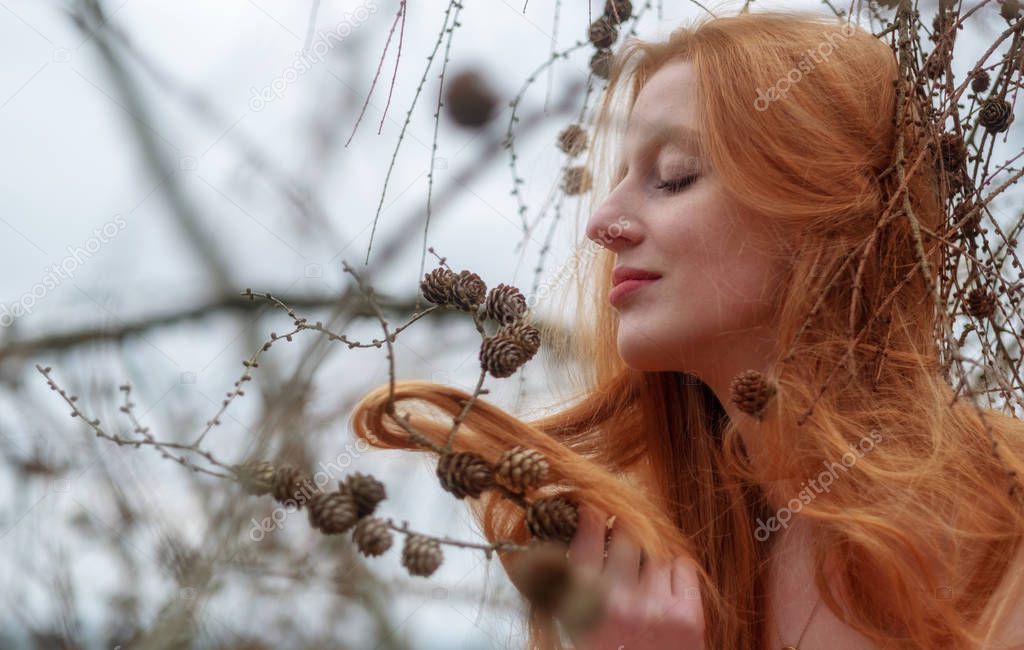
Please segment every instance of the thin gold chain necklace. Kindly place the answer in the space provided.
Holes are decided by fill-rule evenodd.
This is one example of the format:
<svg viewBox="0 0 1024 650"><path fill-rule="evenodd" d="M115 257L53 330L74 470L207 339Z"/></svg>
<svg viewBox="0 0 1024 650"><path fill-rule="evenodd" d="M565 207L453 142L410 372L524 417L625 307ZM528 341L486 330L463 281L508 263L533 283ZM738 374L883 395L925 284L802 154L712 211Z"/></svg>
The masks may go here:
<svg viewBox="0 0 1024 650"><path fill-rule="evenodd" d="M799 646L811 622L822 599L823 598L819 595L803 628L795 645L787 645L782 637L778 622L776 615L775 625L776 633L783 646L781 650L800 650ZM781 537L785 538L787 533L790 533L788 528ZM776 540L776 549L778 544L782 540Z"/></svg>
<svg viewBox="0 0 1024 650"><path fill-rule="evenodd" d="M822 599L819 597L811 611L811 613L795 645L784 645L782 650L800 650L799 645L802 641L804 635L809 627L809 625L814 616L816 610ZM784 642L778 629L778 624L776 620L776 629L780 642Z"/></svg>

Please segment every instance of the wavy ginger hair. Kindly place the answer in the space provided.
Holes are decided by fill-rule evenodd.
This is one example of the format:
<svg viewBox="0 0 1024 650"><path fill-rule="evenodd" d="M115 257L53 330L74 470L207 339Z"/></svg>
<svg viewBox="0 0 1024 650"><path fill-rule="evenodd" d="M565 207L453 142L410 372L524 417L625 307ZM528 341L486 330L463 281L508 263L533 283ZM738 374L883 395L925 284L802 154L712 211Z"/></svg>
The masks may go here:
<svg viewBox="0 0 1024 650"><path fill-rule="evenodd" d="M478 399L456 438L455 449L474 451L491 460L517 444L545 453L554 482L529 498L569 488L574 498L613 514L655 561L688 554L698 560L708 648L751 650L766 647L766 566L770 545L754 537L759 522L771 516L761 484L793 497L827 463L837 462L872 431L878 441L823 493L802 504L798 512L812 523L816 586L835 615L884 648L971 647L990 642L1021 592L1021 562L1015 562L1024 525L1019 504L1008 491L1007 468L1024 474L1024 426L1019 420L955 394L940 370L937 330L942 324L919 261L911 219L886 208L903 206L896 173L883 174L896 157L898 68L892 48L855 25L800 12L765 12L715 18L677 29L663 42L627 41L614 58L586 163L596 178L592 210L615 182L619 148L611 143L614 120L632 105L646 80L667 61L691 61L699 87L700 146L730 194L778 230L777 252L790 258L789 276L779 286L778 354L766 375L778 386L763 420L732 421L708 386L688 372L643 372L625 366L616 350L616 315L606 300L615 255L601 248L585 258L575 277L578 321L568 346L581 367L579 394L540 419L524 421ZM425 381L400 381L395 384L395 401L421 431L441 444L450 425L437 414L457 415L467 392ZM364 396L351 418L356 434L381 448L417 448L390 417L386 384ZM939 232L945 219L933 157L907 167L907 205L924 231ZM487 491L478 500L466 500L488 540L530 541L522 508ZM754 107L755 89L767 89L798 68L799 59L828 40L833 46L828 55L763 111ZM563 647L553 622L531 609L528 647ZM738 429L750 427L774 453L751 466ZM934 238L922 238L932 283L938 283L945 252ZM906 132L909 155L927 138ZM499 557L510 570L511 552Z"/></svg>

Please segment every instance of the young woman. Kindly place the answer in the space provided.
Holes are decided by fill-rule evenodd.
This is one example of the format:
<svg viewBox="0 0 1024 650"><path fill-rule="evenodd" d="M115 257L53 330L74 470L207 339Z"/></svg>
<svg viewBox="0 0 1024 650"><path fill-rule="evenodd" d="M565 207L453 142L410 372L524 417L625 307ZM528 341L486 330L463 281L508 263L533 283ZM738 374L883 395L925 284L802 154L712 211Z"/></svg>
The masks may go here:
<svg viewBox="0 0 1024 650"><path fill-rule="evenodd" d="M544 452L557 486L570 488L580 505L579 525L569 547L569 562L602 574L612 586L607 619L583 638L573 639L580 648L822 649L1024 647L1024 562L1020 546L1024 517L1011 472L1024 473L1024 424L953 388L939 357L945 316L930 293L946 257L937 234L946 221L934 159L927 131L896 126L901 88L891 47L861 28L808 14L771 12L712 19L674 32L665 42L629 41L616 56L594 128L597 139L587 163L597 178L586 236L603 246L580 273L579 324L573 338L586 373L582 395L557 413L526 423L478 400L455 447L491 458L518 444ZM358 435L381 447L414 447L386 414L387 386L364 397L352 419ZM529 540L522 508L490 493L470 503L488 539ZM465 392L424 382L399 382L395 392L404 409L418 400L457 415ZM557 631L535 610L531 613L529 647L560 647ZM419 427L442 442L448 426L423 419ZM891 170L901 137L907 164L902 175ZM606 517L615 519L605 558Z"/></svg>

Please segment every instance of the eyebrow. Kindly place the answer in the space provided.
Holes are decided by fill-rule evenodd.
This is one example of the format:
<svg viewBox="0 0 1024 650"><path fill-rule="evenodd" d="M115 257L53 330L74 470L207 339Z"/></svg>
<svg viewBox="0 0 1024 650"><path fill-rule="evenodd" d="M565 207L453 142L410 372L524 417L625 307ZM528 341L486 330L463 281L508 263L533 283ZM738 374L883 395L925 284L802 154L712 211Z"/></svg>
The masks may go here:
<svg viewBox="0 0 1024 650"><path fill-rule="evenodd" d="M671 124L645 128L644 132L648 135L640 143L638 154L656 151L666 144L675 144L699 154L701 151L698 132L692 128L679 124ZM625 154L616 174L617 181L626 175L626 157Z"/></svg>

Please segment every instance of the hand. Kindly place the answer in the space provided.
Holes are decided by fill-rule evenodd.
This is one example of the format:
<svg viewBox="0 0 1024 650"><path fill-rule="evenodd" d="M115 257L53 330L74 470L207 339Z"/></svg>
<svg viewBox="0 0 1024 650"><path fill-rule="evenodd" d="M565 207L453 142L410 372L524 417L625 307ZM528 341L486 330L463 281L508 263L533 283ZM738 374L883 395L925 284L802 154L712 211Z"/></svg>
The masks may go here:
<svg viewBox="0 0 1024 650"><path fill-rule="evenodd" d="M579 508L579 525L569 547L569 563L573 568L598 574L607 588L606 615L598 625L577 639L572 639L578 650L638 650L672 648L694 650L703 649L704 621L695 561L687 557L677 557L672 562L657 564L645 558L641 566L642 551L621 527L613 526L607 560L603 556L607 515L583 503Z"/></svg>

